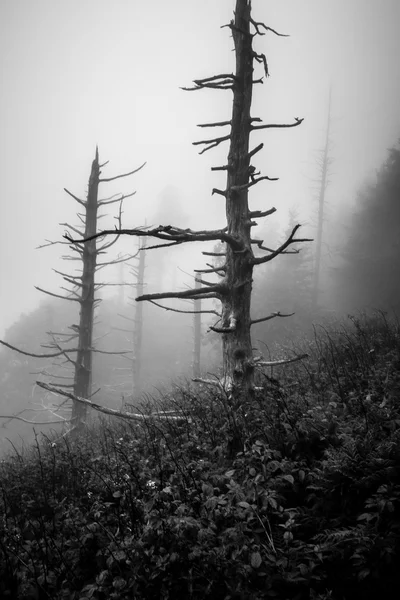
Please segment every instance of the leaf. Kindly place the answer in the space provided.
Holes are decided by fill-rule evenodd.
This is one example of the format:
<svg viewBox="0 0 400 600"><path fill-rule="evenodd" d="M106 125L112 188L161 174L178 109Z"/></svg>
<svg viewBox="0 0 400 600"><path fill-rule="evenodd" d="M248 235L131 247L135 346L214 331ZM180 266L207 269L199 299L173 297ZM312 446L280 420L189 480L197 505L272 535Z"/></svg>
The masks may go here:
<svg viewBox="0 0 400 600"><path fill-rule="evenodd" d="M262 562L262 558L259 552L254 552L251 554L251 558L250 563L252 567L252 568L257 569L261 566Z"/></svg>
<svg viewBox="0 0 400 600"><path fill-rule="evenodd" d="M126 580L121 577L115 577L112 584L114 588L118 591L122 590L126 585Z"/></svg>
<svg viewBox="0 0 400 600"><path fill-rule="evenodd" d="M304 470L300 469L298 472L299 480L302 483L303 482L305 478L305 474Z"/></svg>
<svg viewBox="0 0 400 600"><path fill-rule="evenodd" d="M113 493L113 498L116 498L117 499L122 497L123 493L119 490Z"/></svg>
<svg viewBox="0 0 400 600"><path fill-rule="evenodd" d="M366 568L362 570L358 573L358 580L360 581L366 578L370 574L370 570L367 568Z"/></svg>
<svg viewBox="0 0 400 600"><path fill-rule="evenodd" d="M245 501L242 501L238 503L238 507L239 506L246 509L251 507L249 503Z"/></svg>
<svg viewBox="0 0 400 600"><path fill-rule="evenodd" d="M293 540L293 534L289 531L285 531L283 538L287 543Z"/></svg>
<svg viewBox="0 0 400 600"><path fill-rule="evenodd" d="M228 479L232 478L235 472L234 468L233 470L230 470L225 473L225 477L230 478Z"/></svg>
<svg viewBox="0 0 400 600"><path fill-rule="evenodd" d="M277 509L278 505L277 502L274 497L270 496L268 496L268 503L273 509Z"/></svg>
<svg viewBox="0 0 400 600"><path fill-rule="evenodd" d="M357 517L357 521L361 521L364 520L368 522L372 520L374 517L375 516L370 513L363 513Z"/></svg>
<svg viewBox="0 0 400 600"><path fill-rule="evenodd" d="M108 570L104 570L100 572L100 573L96 578L96 583L99 585L103 585L110 576L110 574Z"/></svg>
<svg viewBox="0 0 400 600"><path fill-rule="evenodd" d="M205 496L209 497L213 495L213 491L214 491L212 486L208 484L204 483L202 485L202 492Z"/></svg>
<svg viewBox="0 0 400 600"><path fill-rule="evenodd" d="M308 574L309 570L306 564L302 563L301 562L298 566L299 569L301 574L302 575L304 576Z"/></svg>
<svg viewBox="0 0 400 600"><path fill-rule="evenodd" d="M256 469L252 468L250 468L249 471L249 475L253 477L255 477L257 473Z"/></svg>
<svg viewBox="0 0 400 600"><path fill-rule="evenodd" d="M294 483L294 479L292 475L288 474L284 475L283 474L282 479L283 479L287 481L293 485Z"/></svg>

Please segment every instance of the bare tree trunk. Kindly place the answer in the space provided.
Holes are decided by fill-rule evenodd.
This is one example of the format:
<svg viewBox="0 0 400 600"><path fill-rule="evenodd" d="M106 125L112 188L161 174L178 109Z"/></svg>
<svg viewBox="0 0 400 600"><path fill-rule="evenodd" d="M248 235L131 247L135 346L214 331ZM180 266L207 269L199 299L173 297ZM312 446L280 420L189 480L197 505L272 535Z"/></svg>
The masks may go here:
<svg viewBox="0 0 400 600"><path fill-rule="evenodd" d="M193 361L193 377L196 378L200 376L201 370L201 297L195 298L193 303L194 307L194 338ZM195 286L196 290L200 288L200 281L196 280Z"/></svg>
<svg viewBox="0 0 400 600"><path fill-rule="evenodd" d="M96 248L96 238L83 246L82 263L82 277L81 300L78 346L75 368L74 387L74 395L89 399L91 395L92 379L92 365L93 355L92 351L93 339L93 326L95 302L95 278L97 253ZM92 164L88 190L87 201L85 205L86 214L85 223L85 236L95 235L97 229L98 191L100 172L98 150L96 147L96 154ZM72 417L79 427L85 422L87 414L87 406L78 402L73 402Z"/></svg>
<svg viewBox="0 0 400 600"><path fill-rule="evenodd" d="M133 335L133 373L132 390L133 398L139 395L142 389L142 380L141 376L143 329L143 303L136 303L134 332ZM137 274L137 294L142 295L144 288L145 264L146 252L144 243L138 257L139 259Z"/></svg>
<svg viewBox="0 0 400 600"><path fill-rule="evenodd" d="M324 216L325 194L328 183L328 171L331 160L329 156L330 138L331 108L331 89L329 93L328 111L326 137L323 152L321 166L321 176L319 196L317 230L315 257L315 263L313 287L312 300L312 306L314 312L318 309L319 291L321 263Z"/></svg>
<svg viewBox="0 0 400 600"><path fill-rule="evenodd" d="M246 0L237 0L234 24L231 28L235 47L236 59L235 82L233 88L233 102L230 144L227 169L226 210L228 234L240 240L243 250L237 252L227 243L226 248L226 260L225 293L221 295L222 307L222 328L227 331L222 333L223 345L223 372L226 387L239 394L252 390L253 386L253 356L250 329L251 320L250 313L253 265L254 256L251 243L251 227L248 202L248 186L250 171L249 143L251 128L251 110L253 79L253 61L252 38L250 31L250 2Z"/></svg>

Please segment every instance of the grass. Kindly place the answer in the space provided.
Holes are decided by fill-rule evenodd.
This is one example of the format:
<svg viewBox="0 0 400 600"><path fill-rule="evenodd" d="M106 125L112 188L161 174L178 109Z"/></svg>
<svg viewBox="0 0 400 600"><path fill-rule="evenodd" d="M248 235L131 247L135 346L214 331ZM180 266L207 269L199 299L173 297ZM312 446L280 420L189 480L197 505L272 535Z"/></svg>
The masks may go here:
<svg viewBox="0 0 400 600"><path fill-rule="evenodd" d="M178 423L149 420L139 424L103 420L74 444L67 438L38 440L32 449L11 455L0 463L0 598L29 600L138 599L222 599L337 600L396 598L399 586L400 532L400 326L381 312L371 317L361 316L330 328L315 327L314 338L305 344L311 358L262 375L264 391L239 409L233 411L225 395L203 389L178 388L164 399L164 408L177 410L183 419ZM243 447L238 453L232 445L239 433Z"/></svg>

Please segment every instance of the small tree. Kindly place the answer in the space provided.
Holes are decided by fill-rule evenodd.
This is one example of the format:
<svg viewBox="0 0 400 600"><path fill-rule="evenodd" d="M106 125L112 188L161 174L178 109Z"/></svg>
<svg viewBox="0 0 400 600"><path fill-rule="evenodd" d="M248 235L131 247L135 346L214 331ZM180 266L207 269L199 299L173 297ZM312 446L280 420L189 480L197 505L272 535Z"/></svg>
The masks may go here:
<svg viewBox="0 0 400 600"><path fill-rule="evenodd" d="M222 304L221 318L211 329L222 336L223 346L223 375L218 384L228 391L230 396L240 401L254 392L254 367L269 364L254 356L250 333L252 322L250 311L253 271L254 267L270 261L282 253L294 242L309 241L295 238L300 225L296 225L284 243L274 250L264 246L263 241L252 237L251 232L256 223L255 219L266 217L275 212L275 208L253 211L249 209L248 198L250 189L261 182L277 180L266 175L262 176L250 162L263 147L262 143L250 149L251 134L264 129L297 127L304 119L296 118L289 124L264 124L260 118L251 116L253 86L263 82L263 78L254 79L254 61L262 66L265 77L269 76L268 63L265 55L256 51L253 46L254 39L269 32L281 36L278 32L263 23L257 22L251 17L251 0L237 0L234 18L226 27L230 29L234 42L236 62L235 73L225 73L195 80L192 88L182 88L191 91L208 89L233 93L232 115L230 120L201 124L200 128L230 128L226 134L194 142L195 145L203 146L203 153L225 142L229 142L227 165L213 167L212 171L225 171L227 175L226 189L213 188L212 193L224 197L226 205L226 225L220 229L199 231L166 225L144 231L140 229L106 230L94 236L68 241L77 243L88 242L99 236L124 234L140 236L147 235L164 241L152 248L177 245L188 242L209 241L222 241L225 245L224 262L221 266L201 269L199 280L202 287L187 290L141 295L136 301L176 298L217 298ZM211 274L217 276L216 282L204 278ZM263 254L256 256L253 251L255 245ZM197 379L206 383L217 383L213 381Z"/></svg>

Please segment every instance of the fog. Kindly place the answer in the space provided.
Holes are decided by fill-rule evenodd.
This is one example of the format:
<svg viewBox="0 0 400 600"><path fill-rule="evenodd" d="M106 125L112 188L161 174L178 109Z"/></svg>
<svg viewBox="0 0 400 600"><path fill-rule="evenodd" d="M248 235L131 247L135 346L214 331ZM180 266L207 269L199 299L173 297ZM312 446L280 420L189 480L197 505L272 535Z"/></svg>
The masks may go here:
<svg viewBox="0 0 400 600"><path fill-rule="evenodd" d="M187 227L221 226L224 217L221 199L210 194L222 176L210 172L227 150L221 147L200 157L191 142L203 136L195 124L230 117L230 93L206 91L192 94L179 89L199 77L233 69L232 43L226 29L219 29L232 18L233 2L229 0L195 2L184 0L138 2L93 0L65 2L20 0L0 3L0 55L2 79L0 152L1 156L0 200L1 204L0 269L1 274L0 335L22 314L31 311L42 299L34 284L54 290L60 283L51 270L56 267L60 249L34 250L47 239L59 240L64 230L57 223L73 221L76 207L63 191L64 186L78 195L85 192L95 145L99 145L101 161L111 160L106 172L110 175L128 170L147 160L146 168L115 191L137 190L137 194L125 203L124 226L156 223L162 192L170 185L177 191ZM386 148L394 144L400 132L399 98L400 80L396 63L400 48L397 26L400 18L400 4L395 0L338 0L334 3L310 0L306 3L273 1L253 3L257 17L291 37L282 39L271 35L259 39L268 58L271 78L256 89L253 113L271 121L290 121L295 115L306 119L297 130L274 131L253 136L266 144L257 162L267 175L280 177L279 181L259 188L250 197L253 207L277 206L279 225L287 222L289 208L296 205L301 222L308 223L313 208L313 181L316 177L316 151L323 145L329 85L332 85L332 152L334 166L327 198L335 218L347 217L345 208L353 202L356 189L383 161ZM190 246L177 261L185 270L192 260L201 265L200 249Z"/></svg>
<svg viewBox="0 0 400 600"><path fill-rule="evenodd" d="M0 277L0 338L6 335L35 352L45 340L47 310L53 311L53 323L65 327L70 316L33 287L38 286L59 294L60 279L53 269L67 270L61 260L66 248L59 244L37 250L49 240L61 243L66 223L76 224L77 205L62 188L84 198L97 144L105 178L147 165L134 176L101 186L100 197L137 192L124 202L123 227L165 224L196 229L224 227L224 203L211 189L224 187L225 173L211 172L211 166L225 164L227 147L223 144L201 156L192 142L209 137L196 124L230 119L231 93L218 91L185 92L180 89L196 79L234 70L233 42L223 25L231 21L233 0L150 0L146 2L91 0L66 2L18 0L0 3L0 65L3 89L0 99ZM291 123L296 116L305 120L299 128L261 131L252 135L255 144L264 142L264 150L257 155L256 167L266 175L280 179L251 188L250 203L253 209L277 208L277 212L256 231L270 246L282 239L294 214L308 237L315 235L319 173L318 160L325 141L329 93L331 89L330 156L332 160L326 197L325 245L321 283L325 286L324 307L330 312L341 308L335 300L341 293L330 279L333 270L340 268L347 232L362 187L376 180L376 174L400 136L400 79L398 70L400 6L398 0L270 1L253 0L254 17L291 37L277 37L269 33L256 41L267 57L270 75L263 85L255 86L252 114L270 123ZM181 325L168 313L168 321L153 307L145 308L147 348L144 352L148 377L155 361L160 369L151 386L169 382L168 377L188 375L191 365L191 317L182 317ZM193 270L204 265L203 249L212 250L212 242L147 252L147 292L180 289L193 284ZM128 299L132 292L113 289L100 293L109 302L103 314L107 326L122 327L115 319L118 311L132 311ZM265 301L264 282L273 280L281 267L281 256L275 266L267 264L256 280L254 306L261 311ZM297 310L293 294L278 284L267 299L273 310ZM116 283L130 279L120 266L101 274L101 279ZM42 315L36 322L24 339L23 315L32 315L44 301ZM124 237L116 245L114 255L135 251L138 240ZM205 347L207 368L217 363L217 342L211 338ZM115 349L127 340L121 336L108 343ZM114 227L112 211L100 225ZM174 338L177 355L165 340ZM304 316L300 310L296 328ZM271 338L279 336L272 326Z"/></svg>

